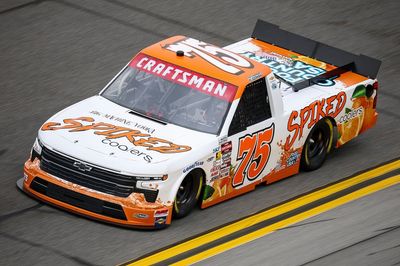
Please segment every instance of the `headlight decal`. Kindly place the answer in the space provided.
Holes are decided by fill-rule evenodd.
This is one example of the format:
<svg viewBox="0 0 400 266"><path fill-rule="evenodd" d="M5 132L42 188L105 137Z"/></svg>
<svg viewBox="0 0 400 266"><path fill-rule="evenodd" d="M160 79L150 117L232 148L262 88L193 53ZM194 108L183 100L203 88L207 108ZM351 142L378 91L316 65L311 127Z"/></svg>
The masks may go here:
<svg viewBox="0 0 400 266"><path fill-rule="evenodd" d="M36 158L41 158L42 149L42 145L39 139L37 138L36 138L31 151L31 156L30 160L33 162Z"/></svg>

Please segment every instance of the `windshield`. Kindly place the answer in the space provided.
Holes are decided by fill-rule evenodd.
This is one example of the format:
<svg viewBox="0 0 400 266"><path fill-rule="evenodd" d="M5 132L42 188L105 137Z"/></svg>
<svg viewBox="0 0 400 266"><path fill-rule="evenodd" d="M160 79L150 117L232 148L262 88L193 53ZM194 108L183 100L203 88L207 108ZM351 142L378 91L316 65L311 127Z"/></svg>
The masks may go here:
<svg viewBox="0 0 400 266"><path fill-rule="evenodd" d="M150 118L156 119L161 121L212 134L218 134L220 130L232 100L236 92L236 87L232 85L188 70L151 57L143 54L139 54L106 89L101 95L106 98L133 111Z"/></svg>

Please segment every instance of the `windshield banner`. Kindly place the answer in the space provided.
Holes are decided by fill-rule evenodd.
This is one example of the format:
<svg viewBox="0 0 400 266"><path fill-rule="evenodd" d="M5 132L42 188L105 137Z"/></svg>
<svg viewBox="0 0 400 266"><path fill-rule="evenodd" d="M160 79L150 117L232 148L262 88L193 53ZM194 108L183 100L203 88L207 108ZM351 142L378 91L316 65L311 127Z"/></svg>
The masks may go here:
<svg viewBox="0 0 400 266"><path fill-rule="evenodd" d="M202 92L209 95L231 102L234 98L236 91L236 86L224 82L180 67L155 58L141 53L138 55L131 61L130 66L170 81Z"/></svg>

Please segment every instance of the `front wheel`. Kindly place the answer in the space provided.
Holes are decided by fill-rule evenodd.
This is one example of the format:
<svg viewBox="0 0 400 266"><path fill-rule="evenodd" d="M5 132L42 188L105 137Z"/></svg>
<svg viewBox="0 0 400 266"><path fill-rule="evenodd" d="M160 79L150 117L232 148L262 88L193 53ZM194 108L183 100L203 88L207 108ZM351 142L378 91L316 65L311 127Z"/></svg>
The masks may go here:
<svg viewBox="0 0 400 266"><path fill-rule="evenodd" d="M194 170L187 175L182 182L179 187L175 198L173 212L173 216L176 218L180 218L188 215L193 208L196 204L198 200L202 188L203 180L202 174L200 170Z"/></svg>
<svg viewBox="0 0 400 266"><path fill-rule="evenodd" d="M331 150L333 146L334 138L334 128L332 122L328 119L323 119L316 124L309 134L303 148L301 160L301 167L303 170L310 171L318 169L324 162L328 154Z"/></svg>

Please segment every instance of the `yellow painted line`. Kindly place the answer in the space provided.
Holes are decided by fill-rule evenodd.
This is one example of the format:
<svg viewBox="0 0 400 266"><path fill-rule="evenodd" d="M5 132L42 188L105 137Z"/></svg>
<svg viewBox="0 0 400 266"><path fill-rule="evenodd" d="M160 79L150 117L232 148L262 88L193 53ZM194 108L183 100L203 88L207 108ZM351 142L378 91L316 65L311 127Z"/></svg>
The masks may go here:
<svg viewBox="0 0 400 266"><path fill-rule="evenodd" d="M184 242L175 246L171 247L139 260L133 262L127 265L151 265L173 257L184 252L188 251L243 229L251 226L260 222L290 211L302 206L340 191L357 184L392 171L400 168L400 159L373 169L353 177L346 180L311 193L278 206L273 208L248 217L208 233Z"/></svg>
<svg viewBox="0 0 400 266"><path fill-rule="evenodd" d="M271 233L277 230L299 222L322 213L362 197L386 188L400 183L400 175L397 175L383 180L361 189L339 198L294 216L258 230L250 233L209 249L173 264L173 266L184 265L189 265L200 261L239 246Z"/></svg>

